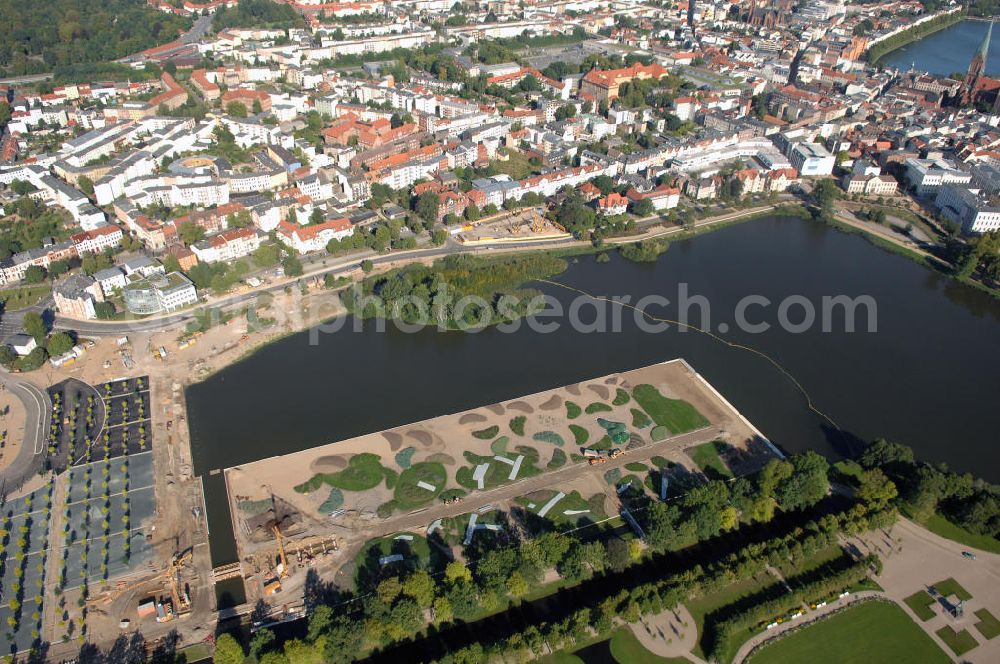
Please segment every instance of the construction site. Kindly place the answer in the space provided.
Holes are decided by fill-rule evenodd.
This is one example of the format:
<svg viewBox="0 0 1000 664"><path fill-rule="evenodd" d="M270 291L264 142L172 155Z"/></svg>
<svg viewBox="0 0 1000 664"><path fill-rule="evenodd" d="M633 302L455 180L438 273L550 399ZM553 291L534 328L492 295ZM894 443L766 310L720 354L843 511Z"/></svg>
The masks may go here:
<svg viewBox="0 0 1000 664"><path fill-rule="evenodd" d="M571 239L572 235L559 225L544 216L544 208L533 207L513 213L503 213L468 224L452 231L455 240L468 246L517 243Z"/></svg>
<svg viewBox="0 0 1000 664"><path fill-rule="evenodd" d="M304 597L321 583L354 590L400 566L438 569L449 560L463 560L467 554L511 537L523 538L550 529L573 531L595 528L639 528L629 512L650 500L670 498L719 471L737 475L759 468L778 452L685 362L679 360L588 381L225 470L225 475L239 559L230 572L240 571L257 626L299 617L304 610ZM705 467L706 453L719 460ZM262 600L270 613L259 609Z"/></svg>

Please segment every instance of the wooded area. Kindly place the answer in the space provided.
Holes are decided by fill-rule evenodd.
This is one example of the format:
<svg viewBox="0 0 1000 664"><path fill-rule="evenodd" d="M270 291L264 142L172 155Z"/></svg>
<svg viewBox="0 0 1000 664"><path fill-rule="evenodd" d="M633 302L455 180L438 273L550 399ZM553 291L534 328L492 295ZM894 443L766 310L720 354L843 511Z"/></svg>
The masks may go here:
<svg viewBox="0 0 1000 664"><path fill-rule="evenodd" d="M174 40L191 25L191 19L157 11L140 0L0 0L0 71L9 77L50 71L60 65L114 60Z"/></svg>

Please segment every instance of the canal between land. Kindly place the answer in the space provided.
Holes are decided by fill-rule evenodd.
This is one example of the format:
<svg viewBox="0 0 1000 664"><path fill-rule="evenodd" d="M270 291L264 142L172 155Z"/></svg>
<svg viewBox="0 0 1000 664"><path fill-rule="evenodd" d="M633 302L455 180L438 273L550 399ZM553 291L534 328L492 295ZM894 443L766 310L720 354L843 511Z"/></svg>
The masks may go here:
<svg viewBox="0 0 1000 664"><path fill-rule="evenodd" d="M488 328L478 333L375 331L371 321L360 334L349 329L320 337L318 345L310 345L308 332L285 338L188 389L187 399L196 472L204 477L215 565L236 559L222 476L211 471L682 356L768 437L789 452L813 449L831 456L853 453L864 442L881 436L911 445L920 457L1000 481L1000 448L996 443L995 414L1000 372L1000 301L854 236L811 221L766 217L675 243L656 263L634 264L614 256L602 265L591 255L575 258L559 281L599 295L641 297L658 293L676 303L681 283L710 303L710 327L728 326L724 338L759 349L781 363L800 382L818 408L840 426L840 433L809 409L793 383L762 358L691 331L644 332L627 313L619 332L576 331L563 319L558 331L542 334L524 327L514 334ZM777 304L790 296L803 296L819 310L823 296L870 296L877 303L877 332L868 333L865 310L859 310L855 333L844 333L842 317L833 316L834 331L784 332L778 325ZM747 319L772 324L766 333L746 333L735 326L737 304L746 296L766 296L773 305L747 308ZM544 290L569 306L574 294L548 285ZM654 315L674 318L677 306L648 308ZM801 308L791 307L790 318L799 322ZM594 312L585 308L580 317L591 321Z"/></svg>

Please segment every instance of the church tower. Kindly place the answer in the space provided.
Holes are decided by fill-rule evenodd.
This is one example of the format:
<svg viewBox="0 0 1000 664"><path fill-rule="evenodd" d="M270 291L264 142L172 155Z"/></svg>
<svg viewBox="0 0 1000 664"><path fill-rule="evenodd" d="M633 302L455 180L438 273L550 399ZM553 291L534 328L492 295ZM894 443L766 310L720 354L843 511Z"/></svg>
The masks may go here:
<svg viewBox="0 0 1000 664"><path fill-rule="evenodd" d="M687 19L687 23L689 27L693 29L695 26L696 0L688 0Z"/></svg>
<svg viewBox="0 0 1000 664"><path fill-rule="evenodd" d="M993 25L992 20L986 34L977 51L971 61L963 84L961 101L963 105L974 103L980 79L984 72L987 60Z"/></svg>

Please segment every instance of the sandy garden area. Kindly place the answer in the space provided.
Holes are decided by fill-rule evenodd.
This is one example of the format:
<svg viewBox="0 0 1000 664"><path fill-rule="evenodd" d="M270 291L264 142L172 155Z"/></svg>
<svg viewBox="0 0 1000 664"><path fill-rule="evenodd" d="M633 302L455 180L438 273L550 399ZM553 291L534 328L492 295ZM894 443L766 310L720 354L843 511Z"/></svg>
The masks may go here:
<svg viewBox="0 0 1000 664"><path fill-rule="evenodd" d="M684 450L714 441L729 451L722 456L746 464L750 458L771 458L759 434L684 362L675 361L574 384L225 470L238 545L244 567L266 575L276 549L274 526L279 526L286 548L299 549L311 540L335 538L348 563L364 542L406 531L437 542L458 557L477 532L550 527L570 529L614 517L631 498L660 494L662 480L669 478L672 496L703 472ZM371 560L386 561L393 547L381 544ZM506 513L516 514L518 523L512 526L499 519Z"/></svg>

